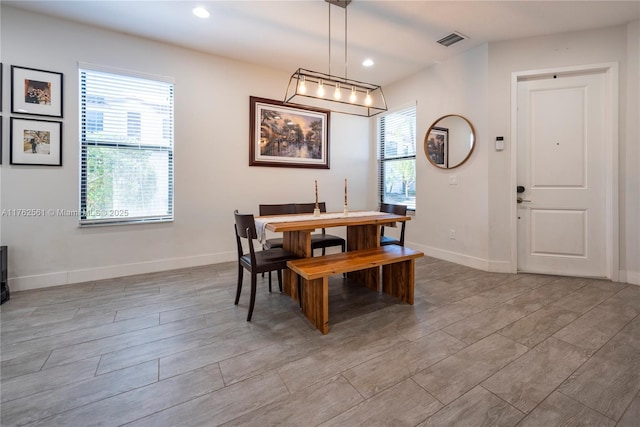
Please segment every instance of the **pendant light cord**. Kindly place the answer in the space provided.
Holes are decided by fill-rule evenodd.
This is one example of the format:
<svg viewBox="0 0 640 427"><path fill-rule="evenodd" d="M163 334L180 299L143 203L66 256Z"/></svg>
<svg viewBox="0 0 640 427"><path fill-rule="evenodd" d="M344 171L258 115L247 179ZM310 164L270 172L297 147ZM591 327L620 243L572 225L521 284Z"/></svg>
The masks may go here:
<svg viewBox="0 0 640 427"><path fill-rule="evenodd" d="M344 56L345 54L344 63L344 73L345 81L347 78L347 63L348 65L347 58L347 6L345 6L345 20L344 18L345 24L345 43Z"/></svg>
<svg viewBox="0 0 640 427"><path fill-rule="evenodd" d="M329 68L329 73L327 74L331 75L331 3L328 3L328 27L329 25L328 32L328 36L329 34L328 41L328 50L329 56L328 60Z"/></svg>
<svg viewBox="0 0 640 427"><path fill-rule="evenodd" d="M348 25L347 7L345 5L344 10L344 48L344 79L347 80L348 58L348 53L347 49L348 39L348 33L347 29ZM332 58L331 53L331 3L327 1L328 5L328 58L329 70L328 74L331 75L331 62Z"/></svg>

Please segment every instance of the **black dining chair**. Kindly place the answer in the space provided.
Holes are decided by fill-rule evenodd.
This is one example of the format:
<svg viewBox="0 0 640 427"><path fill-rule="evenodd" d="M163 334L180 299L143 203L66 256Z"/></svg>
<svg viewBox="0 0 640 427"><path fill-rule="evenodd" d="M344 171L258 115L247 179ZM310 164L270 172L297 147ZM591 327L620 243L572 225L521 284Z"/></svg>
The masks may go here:
<svg viewBox="0 0 640 427"><path fill-rule="evenodd" d="M397 245L404 246L404 241L405 229L406 221L401 221L401 227L400 234L399 238L395 238L390 236L385 236L384 231L385 227L381 225L381 233L380 244L381 246L388 245ZM406 216L407 210L407 206L394 204L381 203L380 212L390 213L403 216Z"/></svg>
<svg viewBox="0 0 640 427"><path fill-rule="evenodd" d="M316 249L322 249L322 255L325 255L326 248L331 247L340 246L342 252L345 252L346 246L346 240L338 236L327 234L324 228L323 228L320 233L315 233L311 234L311 246L312 252ZM313 213L315 208L315 203L295 203L296 213ZM321 213L326 213L326 202L319 202L318 207Z"/></svg>
<svg viewBox="0 0 640 427"><path fill-rule="evenodd" d="M285 204L259 204L259 216L272 215L279 215L296 214L295 204L291 203ZM263 245L263 249L279 248L283 247L283 237L268 238Z"/></svg>
<svg viewBox="0 0 640 427"><path fill-rule="evenodd" d="M275 248L258 251L254 250L253 240L257 238L254 216L251 214L241 214L234 210L235 222L235 226L238 260L238 277L237 290L234 304L238 306L242 288L244 268L251 273L251 290L250 303L247 321L251 320L255 302L257 282L257 276L259 273L277 271L280 291L282 293L282 270L286 268L287 261L300 258L300 257L281 248ZM249 252L245 254L242 243L242 239L246 239L248 244Z"/></svg>
<svg viewBox="0 0 640 427"><path fill-rule="evenodd" d="M259 216L272 215L280 215L295 214L296 212L294 203L288 203L284 204L259 204ZM263 249L283 248L283 237L273 237L265 240L262 245ZM271 272L268 273L269 283L269 290L271 293ZM262 273L262 277L264 277L264 273Z"/></svg>

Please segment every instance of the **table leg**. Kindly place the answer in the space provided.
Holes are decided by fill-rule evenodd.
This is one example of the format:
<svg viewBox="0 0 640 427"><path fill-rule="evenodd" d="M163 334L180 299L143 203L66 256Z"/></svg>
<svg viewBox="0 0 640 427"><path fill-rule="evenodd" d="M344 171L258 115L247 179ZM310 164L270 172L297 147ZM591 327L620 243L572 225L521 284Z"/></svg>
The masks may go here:
<svg viewBox="0 0 640 427"><path fill-rule="evenodd" d="M288 251L303 257L312 257L311 244L311 231L290 231L283 233L283 248ZM299 301L297 286L297 274L286 268L283 273L283 291L298 303ZM305 283L305 279L301 279Z"/></svg>
<svg viewBox="0 0 640 427"><path fill-rule="evenodd" d="M380 243L380 226L375 224L364 224L366 225L348 226L347 229L347 250L351 251L352 250L363 249L367 248L378 247Z"/></svg>
<svg viewBox="0 0 640 427"><path fill-rule="evenodd" d="M376 247L379 247L380 237L380 226L375 224L367 224L347 227L347 251ZM348 278L364 285L373 291L378 292L378 287L380 274L378 266L373 268L347 273Z"/></svg>
<svg viewBox="0 0 640 427"><path fill-rule="evenodd" d="M382 287L384 292L396 297L405 302L412 305L414 304L414 286L415 262L414 258L409 260L382 266L382 271L383 283Z"/></svg>

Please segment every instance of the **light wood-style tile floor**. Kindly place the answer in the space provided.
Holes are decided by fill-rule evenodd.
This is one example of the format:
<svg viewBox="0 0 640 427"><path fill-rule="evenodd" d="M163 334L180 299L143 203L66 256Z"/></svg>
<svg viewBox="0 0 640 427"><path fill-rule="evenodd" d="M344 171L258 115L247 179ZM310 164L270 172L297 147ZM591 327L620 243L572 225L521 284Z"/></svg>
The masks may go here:
<svg viewBox="0 0 640 427"><path fill-rule="evenodd" d="M416 302L413 307L360 287L337 275L330 280L330 334L323 336L302 317L296 304L285 295L268 292L267 279L261 279L252 323L246 322L249 277L238 307L233 305L237 266L231 263L15 293L1 308L1 426L212 426L216 425L261 426L553 426L640 426L640 287L598 280L537 275L488 273L426 257L416 264Z"/></svg>

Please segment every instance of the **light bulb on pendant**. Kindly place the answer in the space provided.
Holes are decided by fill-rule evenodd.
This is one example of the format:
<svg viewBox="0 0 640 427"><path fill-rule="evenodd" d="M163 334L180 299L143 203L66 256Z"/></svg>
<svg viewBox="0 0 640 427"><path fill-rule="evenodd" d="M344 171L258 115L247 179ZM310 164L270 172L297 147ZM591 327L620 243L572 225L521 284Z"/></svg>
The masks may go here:
<svg viewBox="0 0 640 427"><path fill-rule="evenodd" d="M370 106L372 102L372 99L370 95L370 94L368 89L367 92L365 99L365 105Z"/></svg>
<svg viewBox="0 0 640 427"><path fill-rule="evenodd" d="M299 93L304 94L305 94L307 89L306 86L305 78L304 76L300 76L300 79L298 89Z"/></svg>
<svg viewBox="0 0 640 427"><path fill-rule="evenodd" d="M341 98L340 84L341 83L337 82L336 83L334 94L334 99L336 100L340 100Z"/></svg>
<svg viewBox="0 0 640 427"><path fill-rule="evenodd" d="M357 102L356 101L356 91L355 87L352 86L352 89L351 94L349 99L351 103Z"/></svg>
<svg viewBox="0 0 640 427"><path fill-rule="evenodd" d="M320 80L318 85L317 94L319 97L323 97L325 95L325 91L323 86L323 82L324 81Z"/></svg>

